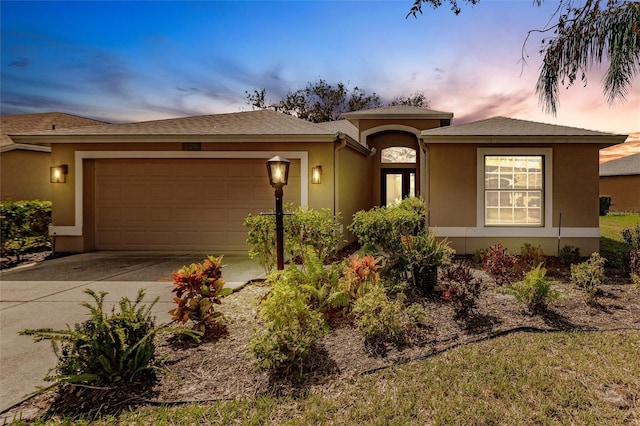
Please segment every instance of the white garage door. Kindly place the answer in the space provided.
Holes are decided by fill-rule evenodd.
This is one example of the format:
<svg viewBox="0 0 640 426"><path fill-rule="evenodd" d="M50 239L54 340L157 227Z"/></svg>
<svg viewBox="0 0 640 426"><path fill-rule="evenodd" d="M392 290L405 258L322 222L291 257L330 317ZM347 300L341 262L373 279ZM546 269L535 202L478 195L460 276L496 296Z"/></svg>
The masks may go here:
<svg viewBox="0 0 640 426"><path fill-rule="evenodd" d="M102 250L174 250L205 251L215 254L225 252L246 250L247 229L243 225L244 218L250 213L257 214L275 208L274 189L269 186L265 160L241 159L102 159L95 162L96 189L95 194L95 234L96 248ZM300 205L300 160L293 160L291 167L289 183L285 189L284 201Z"/></svg>

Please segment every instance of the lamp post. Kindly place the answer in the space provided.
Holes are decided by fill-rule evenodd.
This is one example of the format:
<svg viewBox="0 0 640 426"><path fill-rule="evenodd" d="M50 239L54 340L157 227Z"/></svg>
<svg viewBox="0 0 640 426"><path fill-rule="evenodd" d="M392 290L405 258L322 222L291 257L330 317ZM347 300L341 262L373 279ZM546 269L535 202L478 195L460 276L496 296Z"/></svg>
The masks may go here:
<svg viewBox="0 0 640 426"><path fill-rule="evenodd" d="M290 163L290 161L279 156L275 156L266 162L269 180L270 184L275 190L276 216L276 240L277 262L277 270L284 270L284 251L283 198L283 186L287 185Z"/></svg>

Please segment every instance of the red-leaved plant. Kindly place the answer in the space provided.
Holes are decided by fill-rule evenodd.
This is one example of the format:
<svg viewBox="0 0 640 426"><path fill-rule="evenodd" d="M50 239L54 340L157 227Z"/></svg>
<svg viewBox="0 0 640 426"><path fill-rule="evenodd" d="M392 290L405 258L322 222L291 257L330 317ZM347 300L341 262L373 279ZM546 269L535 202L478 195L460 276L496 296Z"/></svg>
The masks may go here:
<svg viewBox="0 0 640 426"><path fill-rule="evenodd" d="M441 281L436 288L436 290L442 291L442 296L444 301L452 304L457 319L464 319L472 313L476 306L481 292L484 288L482 279L474 277L470 267L461 264L457 266L450 266L445 269L442 276Z"/></svg>
<svg viewBox="0 0 640 426"><path fill-rule="evenodd" d="M343 271L344 283L344 291L349 294L351 300L356 300L371 290L372 287L376 286L379 280L379 270L381 266L377 264L376 259L371 255L360 256L359 254L352 254L349 258Z"/></svg>
<svg viewBox="0 0 640 426"><path fill-rule="evenodd" d="M223 256L216 257L208 256L203 263L193 263L173 272L173 282L175 286L171 291L177 294L174 300L178 306L169 312L173 321L184 324L191 320L193 324L193 329L198 331L205 332L219 326L222 313L214 311L214 305L221 303L221 298L233 292L230 288L223 288L225 282L222 278L222 262Z"/></svg>
<svg viewBox="0 0 640 426"><path fill-rule="evenodd" d="M504 285L508 285L516 281L522 277L522 269L518 263L518 258L514 255L508 253L506 248L500 242L498 244L490 247L488 251L481 252L483 269L493 275L497 284L501 286Z"/></svg>

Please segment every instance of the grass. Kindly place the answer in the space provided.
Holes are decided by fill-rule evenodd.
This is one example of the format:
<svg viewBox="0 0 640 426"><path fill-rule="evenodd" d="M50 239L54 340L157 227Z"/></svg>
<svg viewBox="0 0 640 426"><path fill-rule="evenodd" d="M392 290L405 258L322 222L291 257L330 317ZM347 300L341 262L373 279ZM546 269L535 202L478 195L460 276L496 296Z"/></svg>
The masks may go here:
<svg viewBox="0 0 640 426"><path fill-rule="evenodd" d="M626 228L633 228L638 224L640 224L640 213L629 213L625 214L608 214L610 215L600 217L600 228L602 237L615 241L622 242L621 231Z"/></svg>
<svg viewBox="0 0 640 426"><path fill-rule="evenodd" d="M607 266L624 269L627 262L628 253L630 249L629 245L624 244L621 233L624 228L635 228L640 222L640 213L618 213L616 214L610 214L606 216L601 216L599 223L601 232L600 245L600 254L607 259Z"/></svg>
<svg viewBox="0 0 640 426"><path fill-rule="evenodd" d="M573 424L616 425L640 423L640 364L637 359L640 348L640 331L613 331L586 333L551 333L547 334L519 333L476 344L459 347L428 359L390 368L373 374L340 381L323 393L312 390L299 397L264 396L245 400L173 407L147 407L113 416L96 417L84 419L56 419L55 424L137 424L162 425L195 424L285 425L314 424L340 425L349 424L395 425L418 424L444 425L457 424ZM35 424L54 424L52 420Z"/></svg>

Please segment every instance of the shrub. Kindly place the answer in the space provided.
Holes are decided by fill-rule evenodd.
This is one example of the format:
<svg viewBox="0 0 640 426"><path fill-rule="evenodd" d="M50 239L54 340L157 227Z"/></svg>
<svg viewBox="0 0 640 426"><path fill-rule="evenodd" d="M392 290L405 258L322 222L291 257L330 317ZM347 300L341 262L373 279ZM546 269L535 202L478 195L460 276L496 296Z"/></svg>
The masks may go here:
<svg viewBox="0 0 640 426"><path fill-rule="evenodd" d="M451 266L446 268L437 289L442 292L442 296L445 301L452 304L455 312L456 318L466 318L475 308L477 304L477 300L483 288L483 284L482 279L474 277L470 268L462 264L455 267Z"/></svg>
<svg viewBox="0 0 640 426"><path fill-rule="evenodd" d="M522 280L515 283L502 289L503 292L514 295L519 301L527 304L528 311L532 313L545 311L549 302L559 298L559 293L553 289L553 282L545 277L546 273L546 269L540 264L526 273Z"/></svg>
<svg viewBox="0 0 640 426"><path fill-rule="evenodd" d="M427 269L433 269L447 262L453 252L446 241L436 242L434 233L425 227L426 214L426 205L423 200L414 197L406 199L395 205L374 208L367 211L360 211L355 214L349 229L354 233L365 252L380 255L383 260L382 274L394 281L408 280L410 272L416 271L421 272ZM416 274L411 274L414 279Z"/></svg>
<svg viewBox="0 0 640 426"><path fill-rule="evenodd" d="M559 255L559 259L562 265L568 265L579 262L581 257L580 254L580 249L571 245L564 245L560 250Z"/></svg>
<svg viewBox="0 0 640 426"><path fill-rule="evenodd" d="M634 286L640 289L640 249L635 249L630 251L629 255L630 275L632 282Z"/></svg>
<svg viewBox="0 0 640 426"><path fill-rule="evenodd" d="M223 288L225 282L222 278L222 256L218 257L208 256L203 263L194 263L173 272L173 281L174 287L171 291L176 293L174 300L178 306L169 312L173 321L184 324L189 321L193 321L193 329L203 332L212 330L220 325L221 313L215 311L214 305L221 303L220 298L232 293L231 289Z"/></svg>
<svg viewBox="0 0 640 426"><path fill-rule="evenodd" d="M521 272L518 267L518 259L513 255L508 253L506 248L500 243L490 247L488 251L482 253L483 257L482 262L483 269L493 275L497 284L501 286L510 284L516 280L521 276Z"/></svg>
<svg viewBox="0 0 640 426"><path fill-rule="evenodd" d="M448 244L447 240L436 241L435 234L432 230L427 229L415 236L411 235L406 235L401 238L403 263L406 263L408 267L411 271L413 283L416 288L431 290L435 284L437 277L437 268L441 266L450 264L454 251ZM421 281L426 276L428 280L430 273L435 281L431 283Z"/></svg>
<svg viewBox="0 0 640 426"><path fill-rule="evenodd" d="M609 210L611 203L611 196L605 195L600 195L599 200L599 215L601 216L605 216L609 211Z"/></svg>
<svg viewBox="0 0 640 426"><path fill-rule="evenodd" d="M46 250L51 248L50 238L48 234L48 229L51 223L51 202L34 200L36 201L8 201L0 202L0 236L2 243L2 254L7 253L19 257L24 254L32 251L41 250Z"/></svg>
<svg viewBox="0 0 640 426"><path fill-rule="evenodd" d="M635 228L626 228L621 231L622 238L625 243L630 246L634 248L640 249L640 224L636 224Z"/></svg>
<svg viewBox="0 0 640 426"><path fill-rule="evenodd" d="M90 310L91 318L84 322L76 325L73 330L55 330L48 328L24 330L19 334L34 336L35 341L50 340L58 360L54 375L48 375L44 380L77 384L89 382L111 383L123 380L132 380L138 373L150 371L160 365L154 358L154 337L161 332L177 332L189 335L195 339L199 340L199 333L180 329L171 329L164 325L156 326L150 313L158 298L146 307L142 304L144 291L140 290L134 303L124 296L119 303L120 311L116 312L114 307L110 316L103 311L105 292L96 293L89 289L83 291L94 299L95 307L87 302L80 304Z"/></svg>
<svg viewBox="0 0 640 426"><path fill-rule="evenodd" d="M307 247L311 247L319 258L324 262L329 256L335 252L342 235L341 231L340 214L334 215L330 209L324 208L320 212L306 207L293 208L292 204L287 204L284 209L294 213L284 216L285 247L283 252L288 259L303 258L307 252ZM275 268L277 256L276 250L275 214L261 215L254 215L250 214L244 219L244 224L248 229L247 243L249 247L249 255L252 259L257 258L267 274Z"/></svg>
<svg viewBox="0 0 640 426"><path fill-rule="evenodd" d="M259 318L264 324L263 328L255 331L249 346L249 351L258 359L258 367L263 370L282 370L289 373L295 369L302 375L304 362L312 352L313 342L328 331L327 326L321 313L311 308L308 304L308 297L298 285L291 272L294 268L284 271L277 271L269 275L266 281L272 285L271 291L259 306Z"/></svg>
<svg viewBox="0 0 640 426"><path fill-rule="evenodd" d="M403 293L398 294L395 300L391 301L381 286L377 286L362 297L355 301L352 312L354 316L356 327L363 336L366 344L371 344L389 341L401 343L408 342L412 331L416 328L418 324L426 325L428 318L426 310L420 305L414 303L405 309L404 304L405 297Z"/></svg>
<svg viewBox="0 0 640 426"><path fill-rule="evenodd" d="M571 265L571 280L572 284L584 291L586 300L590 303L594 301L600 286L604 280L604 265L606 261L597 252L592 254L588 260L579 264Z"/></svg>
<svg viewBox="0 0 640 426"><path fill-rule="evenodd" d="M545 264L546 257L540 245L534 247L534 246L529 243L524 243L520 250L520 255L522 262L532 268L541 263Z"/></svg>

